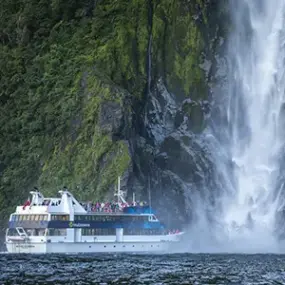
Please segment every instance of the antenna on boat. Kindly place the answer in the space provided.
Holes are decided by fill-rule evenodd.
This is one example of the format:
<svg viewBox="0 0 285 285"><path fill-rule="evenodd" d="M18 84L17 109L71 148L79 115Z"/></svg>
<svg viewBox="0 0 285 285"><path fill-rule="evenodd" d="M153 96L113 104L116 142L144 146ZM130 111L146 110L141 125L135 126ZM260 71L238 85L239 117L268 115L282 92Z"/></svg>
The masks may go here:
<svg viewBox="0 0 285 285"><path fill-rule="evenodd" d="M149 211L151 214L151 200L150 185L150 178L148 175L148 189L149 203Z"/></svg>
<svg viewBox="0 0 285 285"><path fill-rule="evenodd" d="M118 194L117 199L118 197L118 202L119 204L120 195L119 197L120 193L120 175L118 178L118 187L117 191L118 189Z"/></svg>
<svg viewBox="0 0 285 285"><path fill-rule="evenodd" d="M121 192L120 185L120 175L118 178L118 186L117 193L115 193L115 197L116 195L118 199L118 204L120 201L120 200L124 203L126 203L125 198L124 200L123 194L126 192L122 191Z"/></svg>

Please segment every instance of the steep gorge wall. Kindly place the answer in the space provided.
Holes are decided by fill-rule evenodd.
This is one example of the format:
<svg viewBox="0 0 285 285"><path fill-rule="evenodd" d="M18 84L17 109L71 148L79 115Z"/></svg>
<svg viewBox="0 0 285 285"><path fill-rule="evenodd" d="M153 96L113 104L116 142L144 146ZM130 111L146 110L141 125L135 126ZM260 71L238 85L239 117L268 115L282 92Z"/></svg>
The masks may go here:
<svg viewBox="0 0 285 285"><path fill-rule="evenodd" d="M36 184L47 194L54 194L65 184L82 200L95 200L112 195L117 176L123 176L122 186L127 188L129 196L135 190L138 199L148 199L148 187L151 189L152 202L162 209L172 208L170 217L165 210L165 217L186 220L190 213L192 189L199 191L199 183L207 183L207 176L211 175L211 163L199 141L201 131L205 128L210 109L210 86L214 82L217 60L216 52L221 46L225 31L224 26L226 1L218 0L131 0L110 1L90 0L81 1L35 0L2 0L0 4L0 205L0 216L5 219L14 206L27 196L28 190Z"/></svg>

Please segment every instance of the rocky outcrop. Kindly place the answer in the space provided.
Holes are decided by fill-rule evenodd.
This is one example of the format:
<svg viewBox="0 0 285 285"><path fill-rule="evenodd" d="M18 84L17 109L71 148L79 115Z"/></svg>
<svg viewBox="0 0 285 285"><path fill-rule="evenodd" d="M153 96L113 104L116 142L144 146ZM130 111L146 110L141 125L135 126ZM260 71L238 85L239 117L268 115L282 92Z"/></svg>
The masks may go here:
<svg viewBox="0 0 285 285"><path fill-rule="evenodd" d="M144 136L136 136L133 140L133 152L132 154L134 166L130 184L131 191L137 192L140 190L142 198L149 199L148 194L159 208L161 215L165 217L168 222L187 221L191 218L191 196L197 191L204 191L204 186L210 178L211 163L207 157L207 149L203 147L200 134L195 134L196 130L201 128L208 115L208 102L197 102L189 99L179 100L172 94L167 89L162 80L158 80L157 84L153 89L146 104L145 115L142 119L142 125L145 130ZM196 123L194 118L197 118Z"/></svg>

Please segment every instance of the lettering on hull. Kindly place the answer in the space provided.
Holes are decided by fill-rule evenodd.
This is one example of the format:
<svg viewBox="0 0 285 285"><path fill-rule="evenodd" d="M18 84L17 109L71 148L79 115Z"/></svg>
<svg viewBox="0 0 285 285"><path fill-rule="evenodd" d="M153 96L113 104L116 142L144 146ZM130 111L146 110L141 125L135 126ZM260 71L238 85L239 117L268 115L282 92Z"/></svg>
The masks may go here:
<svg viewBox="0 0 285 285"><path fill-rule="evenodd" d="M69 227L72 228L79 228L90 227L90 224L86 223L79 223L69 222Z"/></svg>
<svg viewBox="0 0 285 285"><path fill-rule="evenodd" d="M33 248L36 246L32 245L15 245L16 248Z"/></svg>

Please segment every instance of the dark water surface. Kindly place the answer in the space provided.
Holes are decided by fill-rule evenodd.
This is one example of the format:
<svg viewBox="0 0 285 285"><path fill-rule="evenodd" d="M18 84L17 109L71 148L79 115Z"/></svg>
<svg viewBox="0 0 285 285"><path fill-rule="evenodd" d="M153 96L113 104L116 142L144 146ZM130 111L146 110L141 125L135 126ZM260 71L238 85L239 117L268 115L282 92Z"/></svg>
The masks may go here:
<svg viewBox="0 0 285 285"><path fill-rule="evenodd" d="M16 255L0 254L0 284L116 284L285 284L285 255L217 255L199 254L195 255L189 254L157 255L130 255L122 254L112 255L108 254L92 255Z"/></svg>

